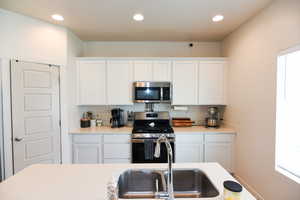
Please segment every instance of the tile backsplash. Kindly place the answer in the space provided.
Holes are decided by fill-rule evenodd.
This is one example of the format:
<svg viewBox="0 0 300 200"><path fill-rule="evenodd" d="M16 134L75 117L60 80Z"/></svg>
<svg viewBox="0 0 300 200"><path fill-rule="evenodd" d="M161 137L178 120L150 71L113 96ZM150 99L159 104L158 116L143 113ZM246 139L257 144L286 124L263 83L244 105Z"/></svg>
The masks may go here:
<svg viewBox="0 0 300 200"><path fill-rule="evenodd" d="M203 125L206 117L207 117L207 110L209 106L183 106L188 108L187 109L183 111L179 110L174 110L173 106L169 104L155 104L154 107L154 111L169 111L172 118L173 117L188 117L192 119L198 125ZM115 108L119 108L123 109L125 114L125 118L127 118L127 111L131 111L136 112L144 111L145 107L145 104L139 103L137 104L125 106L80 106L79 109L79 113L81 114L80 118L84 112L90 111L95 115L99 114L102 120L104 125L110 125L111 111L111 109ZM219 109L222 118L225 110L225 106L217 106Z"/></svg>

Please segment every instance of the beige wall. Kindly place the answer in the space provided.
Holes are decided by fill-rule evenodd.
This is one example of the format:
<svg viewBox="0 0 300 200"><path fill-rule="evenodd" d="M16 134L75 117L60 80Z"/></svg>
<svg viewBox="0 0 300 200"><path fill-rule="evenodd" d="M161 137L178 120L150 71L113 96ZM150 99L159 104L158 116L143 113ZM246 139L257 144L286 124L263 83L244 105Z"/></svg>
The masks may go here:
<svg viewBox="0 0 300 200"><path fill-rule="evenodd" d="M62 96L61 94L62 110L61 114L62 116L62 159L64 163L69 163L71 159L68 132L68 125L72 125L74 116L80 116L76 113L79 107L75 106L76 94L76 89L74 86L76 82L76 70L75 57L82 56L83 42L75 35L67 29L61 26L52 24L36 19L5 10L0 9L0 58L11 59L19 59L25 61L37 62L51 64L56 64L61 66L62 82L61 81Z"/></svg>
<svg viewBox="0 0 300 200"><path fill-rule="evenodd" d="M37 62L61 65L66 65L67 43L67 36L66 29L60 26L50 24L37 19L36 19L1 9L0 10L0 57L9 59L14 58L26 61L33 61Z"/></svg>
<svg viewBox="0 0 300 200"><path fill-rule="evenodd" d="M113 42L85 42L84 47L84 56L91 57L219 57L221 54L221 42L193 42L194 47L189 47L189 42L152 42L121 42L115 41Z"/></svg>
<svg viewBox="0 0 300 200"><path fill-rule="evenodd" d="M260 193L265 200L300 200L300 184L294 182L274 170L275 156L275 139L276 73L276 57L279 52L300 43L300 0L280 0L274 2L257 16L252 19L228 36L223 42L223 52L224 56L228 56L230 60L229 75L229 105L227 108L227 120L236 127L238 132L237 139L237 146L236 167L237 175L241 178L259 193Z"/></svg>

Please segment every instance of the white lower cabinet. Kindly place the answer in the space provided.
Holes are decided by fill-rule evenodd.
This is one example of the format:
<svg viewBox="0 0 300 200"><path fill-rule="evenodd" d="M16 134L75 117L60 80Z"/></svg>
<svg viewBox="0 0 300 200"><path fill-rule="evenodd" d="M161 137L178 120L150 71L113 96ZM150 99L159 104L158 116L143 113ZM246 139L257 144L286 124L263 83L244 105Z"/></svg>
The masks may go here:
<svg viewBox="0 0 300 200"><path fill-rule="evenodd" d="M176 162L180 163L189 162L203 162L203 144L177 144L176 147Z"/></svg>
<svg viewBox="0 0 300 200"><path fill-rule="evenodd" d="M227 171L232 172L233 172L232 161L232 146L229 142L229 144L223 143L208 143L206 144L205 145L205 162L217 162L224 167Z"/></svg>
<svg viewBox="0 0 300 200"><path fill-rule="evenodd" d="M185 134L180 134L176 135L175 155L175 161L179 163L182 162L203 162L204 144L203 145L204 138L203 134L193 134L183 133Z"/></svg>
<svg viewBox="0 0 300 200"><path fill-rule="evenodd" d="M234 149L234 134L206 134L205 137L205 148L204 153L205 151L204 160L206 162L217 162L224 167L227 171L232 172L234 172L234 162L233 158L234 152L233 147Z"/></svg>
<svg viewBox="0 0 300 200"><path fill-rule="evenodd" d="M72 147L73 149L72 154L72 159L73 163L78 164L93 164L102 163L103 156L102 149L102 136L100 135L73 135L72 140Z"/></svg>
<svg viewBox="0 0 300 200"><path fill-rule="evenodd" d="M185 133L187 134L177 134L176 139L175 152L176 162L180 163L181 162L217 162L225 168L228 172L234 172L233 148L234 142L234 134L216 133L205 133L207 134L195 133L191 134Z"/></svg>
<svg viewBox="0 0 300 200"><path fill-rule="evenodd" d="M76 164L93 164L102 163L102 155L101 146L96 144L73 144L73 163Z"/></svg>
<svg viewBox="0 0 300 200"><path fill-rule="evenodd" d="M114 135L110 134L108 135L73 135L72 141L73 153L73 163L81 164L85 164L90 163L90 164L101 163L131 163L131 152L130 135Z"/></svg>
<svg viewBox="0 0 300 200"><path fill-rule="evenodd" d="M187 162L217 162L230 172L234 172L234 150L233 152L235 134L219 133L182 133L180 134L176 134L175 153L175 161L178 163ZM130 134L106 134L102 135L73 135L72 139L73 155L73 163L82 164L109 163L131 163L131 147Z"/></svg>

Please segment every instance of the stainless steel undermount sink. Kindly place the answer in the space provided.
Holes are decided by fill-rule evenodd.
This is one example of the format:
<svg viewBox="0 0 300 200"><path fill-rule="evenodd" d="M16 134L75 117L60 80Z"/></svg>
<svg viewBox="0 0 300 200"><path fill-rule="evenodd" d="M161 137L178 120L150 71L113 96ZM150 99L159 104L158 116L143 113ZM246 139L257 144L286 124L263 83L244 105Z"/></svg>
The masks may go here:
<svg viewBox="0 0 300 200"><path fill-rule="evenodd" d="M151 198L155 198L157 193L167 191L166 185L167 175L167 170L145 169L131 169L133 170L128 170L121 174L119 178L118 183L119 198L127 199L144 198L144 199ZM215 197L219 195L218 191L206 175L205 173L198 169L173 169L173 176L174 198L206 198Z"/></svg>

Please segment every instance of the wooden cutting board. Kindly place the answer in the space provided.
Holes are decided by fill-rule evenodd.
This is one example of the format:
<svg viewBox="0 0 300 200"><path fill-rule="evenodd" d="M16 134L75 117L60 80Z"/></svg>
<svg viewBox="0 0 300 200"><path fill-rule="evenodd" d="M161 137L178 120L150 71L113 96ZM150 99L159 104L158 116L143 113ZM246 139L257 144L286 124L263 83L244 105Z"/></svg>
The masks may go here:
<svg viewBox="0 0 300 200"><path fill-rule="evenodd" d="M173 126L176 127L191 127L193 124L195 122L190 120L192 119L188 118L173 118L172 121Z"/></svg>

